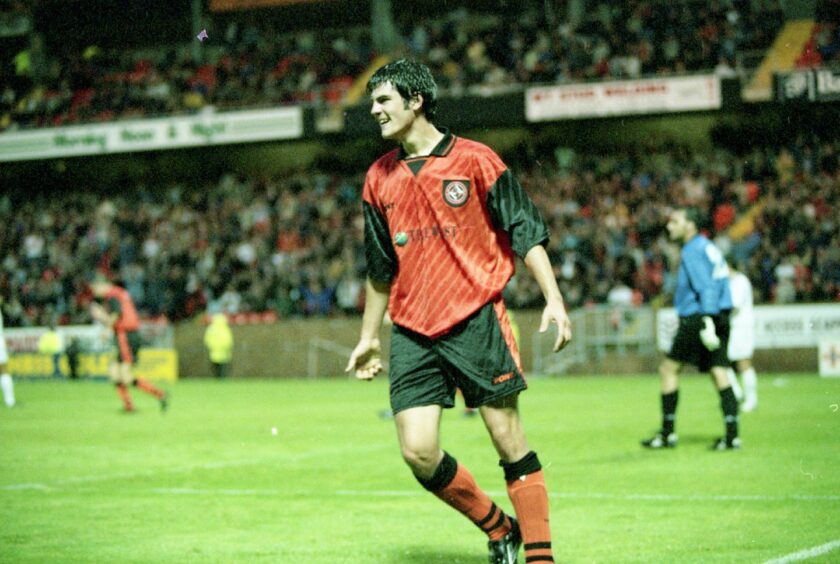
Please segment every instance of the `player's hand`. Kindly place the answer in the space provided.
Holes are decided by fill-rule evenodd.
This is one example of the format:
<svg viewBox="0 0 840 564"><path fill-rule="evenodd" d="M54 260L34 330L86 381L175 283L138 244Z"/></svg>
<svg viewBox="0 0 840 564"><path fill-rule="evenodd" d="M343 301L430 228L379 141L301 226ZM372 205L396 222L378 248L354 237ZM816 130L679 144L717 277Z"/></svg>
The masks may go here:
<svg viewBox="0 0 840 564"><path fill-rule="evenodd" d="M710 316L703 316L702 320L704 325L700 332L700 338L705 347L710 351L716 351L720 346L720 340L716 333L714 322Z"/></svg>
<svg viewBox="0 0 840 564"><path fill-rule="evenodd" d="M570 341L572 336L571 327L571 323L562 301L553 301L548 303L542 313L541 324L539 329L540 333L546 332L551 322L556 323L558 328L558 334L553 347L553 351L557 352L563 349Z"/></svg>
<svg viewBox="0 0 840 564"><path fill-rule="evenodd" d="M381 347L378 339L363 339L357 345L351 354L349 361L345 370L347 373L355 369L355 378L362 380L371 380L382 370Z"/></svg>

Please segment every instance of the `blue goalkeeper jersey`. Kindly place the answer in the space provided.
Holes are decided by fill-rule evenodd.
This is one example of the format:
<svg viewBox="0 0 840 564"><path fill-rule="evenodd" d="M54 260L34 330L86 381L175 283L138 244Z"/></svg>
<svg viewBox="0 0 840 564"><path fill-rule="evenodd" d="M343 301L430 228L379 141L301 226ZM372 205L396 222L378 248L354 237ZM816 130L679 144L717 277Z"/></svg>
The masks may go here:
<svg viewBox="0 0 840 564"><path fill-rule="evenodd" d="M732 310L732 301L728 275L728 267L720 250L706 237L698 234L683 246L674 298L675 307L679 316L683 317L695 314L708 315L716 315L723 311Z"/></svg>

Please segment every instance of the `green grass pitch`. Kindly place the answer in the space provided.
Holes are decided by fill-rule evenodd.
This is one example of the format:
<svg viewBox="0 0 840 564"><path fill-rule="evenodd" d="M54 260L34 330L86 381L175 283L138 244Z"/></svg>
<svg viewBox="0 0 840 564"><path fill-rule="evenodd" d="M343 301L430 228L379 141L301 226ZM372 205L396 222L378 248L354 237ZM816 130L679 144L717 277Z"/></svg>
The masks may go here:
<svg viewBox="0 0 840 564"><path fill-rule="evenodd" d="M120 414L118 397L110 385L91 382L17 382L20 408L0 411L0 562L403 563L485 563L485 538L471 523L420 488L400 459L392 422L377 415L388 404L386 379L366 383L343 379L313 381L183 381L171 386L171 411L161 415L153 398L133 390L138 413ZM659 417L658 378L651 376L535 378L520 402L530 442L542 460L550 493L555 554L562 562L762 562L840 540L840 381L808 375L760 375L760 409L742 416L742 452L708 452L707 445L723 431L717 396L706 376L683 376L678 422L680 446L673 451L643 452L638 441L657 429ZM465 418L459 408L446 412L442 427L443 446L470 469L480 483L506 511L511 509L497 460L480 420ZM812 559L816 562L840 561L840 545Z"/></svg>

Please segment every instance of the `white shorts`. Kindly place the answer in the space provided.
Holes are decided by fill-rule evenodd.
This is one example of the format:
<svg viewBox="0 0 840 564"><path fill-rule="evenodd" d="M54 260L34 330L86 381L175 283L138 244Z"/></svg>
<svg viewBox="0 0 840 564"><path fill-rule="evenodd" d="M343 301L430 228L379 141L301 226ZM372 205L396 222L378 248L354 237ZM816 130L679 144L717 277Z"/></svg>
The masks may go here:
<svg viewBox="0 0 840 564"><path fill-rule="evenodd" d="M0 335L0 364L8 364L8 356L5 338Z"/></svg>
<svg viewBox="0 0 840 564"><path fill-rule="evenodd" d="M730 334L727 351L729 360L733 362L743 360L752 359L754 350L754 338L750 331L736 331L732 330Z"/></svg>

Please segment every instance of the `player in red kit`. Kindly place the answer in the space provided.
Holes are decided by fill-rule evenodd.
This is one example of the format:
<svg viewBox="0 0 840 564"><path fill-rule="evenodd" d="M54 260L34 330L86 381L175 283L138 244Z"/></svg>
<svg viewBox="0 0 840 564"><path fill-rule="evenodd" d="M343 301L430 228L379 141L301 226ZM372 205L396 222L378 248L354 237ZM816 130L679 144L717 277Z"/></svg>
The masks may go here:
<svg viewBox="0 0 840 564"><path fill-rule="evenodd" d="M545 248L549 232L537 209L499 157L485 145L456 136L433 125L437 87L427 66L402 58L378 69L367 85L372 101L371 113L380 125L382 137L396 141L400 146L377 160L367 172L363 195L367 268L366 299L360 339L346 367L362 380L372 379L382 368L379 335L386 308L393 322L389 375L390 399L403 458L421 485L466 516L487 534L491 563L515 563L523 542L527 562L552 562L548 496L539 459L528 445L518 410L518 394L527 387L508 316L501 295L514 270L514 257L520 256L535 277L546 300L540 331L545 331L552 322L559 326L554 351L562 349L571 338L571 327ZM443 408L453 406L456 387L461 389L467 406L478 408L498 454L516 517L506 515L478 486L469 471L439 445L439 426Z"/></svg>
<svg viewBox="0 0 840 564"><path fill-rule="evenodd" d="M140 318L133 301L127 290L114 284L102 277L96 277L91 284L91 289L95 297L102 300L103 304L91 302L91 313L93 318L112 329L117 349L117 358L110 365L110 375L122 400L125 412L134 412L134 407L127 385L132 385L157 398L163 412L167 407L167 394L146 380L133 377L132 367L136 362L141 343L139 332Z"/></svg>

